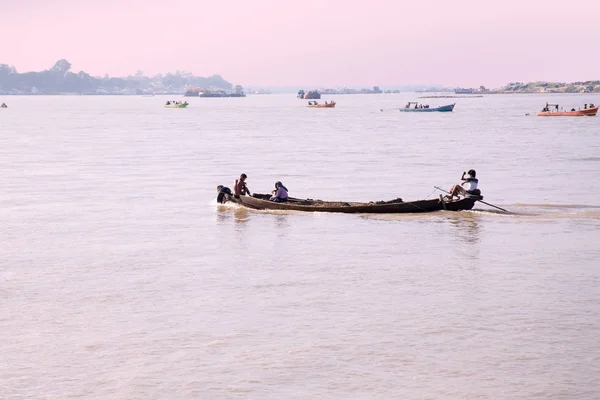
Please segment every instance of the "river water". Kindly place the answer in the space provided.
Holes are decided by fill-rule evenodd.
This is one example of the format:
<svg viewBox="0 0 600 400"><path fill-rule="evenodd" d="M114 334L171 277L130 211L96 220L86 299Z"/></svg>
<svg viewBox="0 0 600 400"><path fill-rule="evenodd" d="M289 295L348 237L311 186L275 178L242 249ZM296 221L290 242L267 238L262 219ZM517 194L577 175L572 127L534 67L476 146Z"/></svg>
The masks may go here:
<svg viewBox="0 0 600 400"><path fill-rule="evenodd" d="M339 103L336 109L309 109L293 95L270 95L233 99L191 99L189 109L163 109L167 97L6 97L9 108L0 111L0 399L600 399L600 119L533 117L546 101L569 108L600 100L598 95L501 95L464 99L421 99L432 106L456 102L455 113L403 114L391 109L419 96L407 94L328 96ZM512 211L508 216L480 203L470 212L379 216L255 211L215 203L217 184L230 185L244 171L251 191L267 193L280 179L295 197L357 201L435 198L434 185L450 188L468 168L476 168L485 200Z"/></svg>

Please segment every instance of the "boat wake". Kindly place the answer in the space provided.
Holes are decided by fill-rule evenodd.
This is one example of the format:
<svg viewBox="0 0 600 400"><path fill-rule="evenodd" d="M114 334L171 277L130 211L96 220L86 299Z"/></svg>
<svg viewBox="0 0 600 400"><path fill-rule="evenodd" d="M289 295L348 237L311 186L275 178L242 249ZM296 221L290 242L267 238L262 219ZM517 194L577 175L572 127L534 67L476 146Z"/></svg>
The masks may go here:
<svg viewBox="0 0 600 400"><path fill-rule="evenodd" d="M516 204L508 206L515 210L518 215L542 218L562 218L581 219L600 220L600 206L596 205L568 204L534 204L516 203Z"/></svg>
<svg viewBox="0 0 600 400"><path fill-rule="evenodd" d="M512 206L521 207L539 208L560 209L600 209L600 205L592 205L570 204L535 204L517 203Z"/></svg>
<svg viewBox="0 0 600 400"><path fill-rule="evenodd" d="M536 204L516 203L501 206L508 208L509 212L486 208L485 205L466 211L440 211L428 213L407 213L373 214L357 213L361 218L373 220L422 220L430 218L483 218L487 217L539 219L575 219L600 220L600 206L596 205L566 204ZM290 210L262 210L250 209L231 202L219 205L214 201L210 204L216 207L218 212L225 213L243 214L247 216L252 214L261 215L309 215L327 218L333 213L305 212Z"/></svg>

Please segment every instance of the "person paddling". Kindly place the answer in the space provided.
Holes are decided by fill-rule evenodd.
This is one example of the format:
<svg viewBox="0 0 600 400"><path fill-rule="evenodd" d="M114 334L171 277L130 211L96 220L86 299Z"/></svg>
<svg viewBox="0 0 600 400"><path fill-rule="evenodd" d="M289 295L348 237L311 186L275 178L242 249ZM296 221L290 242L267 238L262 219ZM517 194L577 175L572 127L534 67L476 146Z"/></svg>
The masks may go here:
<svg viewBox="0 0 600 400"><path fill-rule="evenodd" d="M236 196L245 195L251 195L250 191L245 182L246 178L247 180L247 175L243 172L240 176L240 178L235 181L234 187L234 191Z"/></svg>
<svg viewBox="0 0 600 400"><path fill-rule="evenodd" d="M467 172L463 172L461 179L462 183L459 185L454 185L450 191L449 197L451 200L454 196L459 197L459 195L475 194L478 186L478 180L476 177L476 170L471 169ZM467 177L464 176L467 175Z"/></svg>
<svg viewBox="0 0 600 400"><path fill-rule="evenodd" d="M232 191L228 188L222 185L218 185L217 188L218 195L217 198L217 202L221 204L225 203L226 201L225 195L228 195L233 196L233 195Z"/></svg>

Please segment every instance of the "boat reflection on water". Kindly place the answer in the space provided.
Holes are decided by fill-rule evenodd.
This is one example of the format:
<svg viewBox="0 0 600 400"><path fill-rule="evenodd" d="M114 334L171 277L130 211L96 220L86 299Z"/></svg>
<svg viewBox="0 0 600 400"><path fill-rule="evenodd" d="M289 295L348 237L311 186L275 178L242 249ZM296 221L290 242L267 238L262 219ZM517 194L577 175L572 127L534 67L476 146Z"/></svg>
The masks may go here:
<svg viewBox="0 0 600 400"><path fill-rule="evenodd" d="M456 236L461 242L465 242L471 244L478 244L481 232L481 227L480 220L482 215L472 212L464 212L459 214L448 213L448 219L451 225L455 228Z"/></svg>
<svg viewBox="0 0 600 400"><path fill-rule="evenodd" d="M277 227L278 231L283 233L284 234L289 231L290 225L288 219L288 215L286 214L280 214L275 217L276 225L276 229Z"/></svg>

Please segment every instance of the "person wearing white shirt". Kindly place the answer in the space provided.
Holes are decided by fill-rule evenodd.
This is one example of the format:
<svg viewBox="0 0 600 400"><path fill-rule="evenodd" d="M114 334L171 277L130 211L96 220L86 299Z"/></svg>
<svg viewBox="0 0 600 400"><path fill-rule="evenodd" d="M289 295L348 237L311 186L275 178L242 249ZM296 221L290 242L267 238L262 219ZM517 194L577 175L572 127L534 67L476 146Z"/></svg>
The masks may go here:
<svg viewBox="0 0 600 400"><path fill-rule="evenodd" d="M463 172L461 179L462 183L459 185L454 185L451 189L449 198L452 199L454 196L459 197L459 195L465 196L468 194L477 194L478 190L478 180L476 177L476 170L471 169L467 172ZM467 177L464 176L467 175Z"/></svg>

